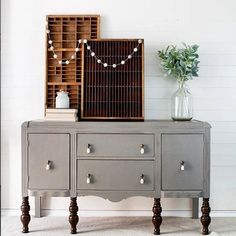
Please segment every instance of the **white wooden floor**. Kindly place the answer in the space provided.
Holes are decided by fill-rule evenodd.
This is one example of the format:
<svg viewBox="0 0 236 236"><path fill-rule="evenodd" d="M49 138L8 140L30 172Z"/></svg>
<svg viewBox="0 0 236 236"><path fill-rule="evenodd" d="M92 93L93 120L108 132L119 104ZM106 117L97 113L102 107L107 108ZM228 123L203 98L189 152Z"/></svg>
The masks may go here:
<svg viewBox="0 0 236 236"><path fill-rule="evenodd" d="M100 217L96 218L81 218L78 227L79 234L83 236L145 236L152 235L153 229L150 217L114 217L110 218ZM27 236L62 236L70 235L69 231L70 227L68 222L67 217L54 217L35 218L31 219L30 227L31 233L27 234ZM181 218L167 217L162 220L161 234L167 236L186 235L190 236L195 235L201 235L201 226L199 220L195 220L188 218ZM219 235L236 236L236 218L213 218L211 226L211 236ZM2 219L2 236L17 236L21 235L21 225L19 217L5 216Z"/></svg>

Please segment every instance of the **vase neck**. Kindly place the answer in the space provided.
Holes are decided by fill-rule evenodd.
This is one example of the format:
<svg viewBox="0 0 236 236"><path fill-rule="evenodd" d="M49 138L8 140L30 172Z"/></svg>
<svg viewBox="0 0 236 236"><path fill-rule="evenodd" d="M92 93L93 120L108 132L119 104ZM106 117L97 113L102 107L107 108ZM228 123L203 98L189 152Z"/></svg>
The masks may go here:
<svg viewBox="0 0 236 236"><path fill-rule="evenodd" d="M185 82L183 80L179 80L178 83L179 83L179 87L180 89L185 87Z"/></svg>

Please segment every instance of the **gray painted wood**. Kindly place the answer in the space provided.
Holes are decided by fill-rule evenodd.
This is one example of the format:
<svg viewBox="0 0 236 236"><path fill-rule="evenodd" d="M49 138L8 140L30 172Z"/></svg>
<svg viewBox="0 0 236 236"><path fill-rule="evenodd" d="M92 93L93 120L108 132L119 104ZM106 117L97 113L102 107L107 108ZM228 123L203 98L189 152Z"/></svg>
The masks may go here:
<svg viewBox="0 0 236 236"><path fill-rule="evenodd" d="M47 189L43 190L38 189L34 190L29 190L28 193L30 196L39 197L39 196L42 197L67 197L71 196L71 194L70 190L49 190Z"/></svg>
<svg viewBox="0 0 236 236"><path fill-rule="evenodd" d="M204 164L203 169L204 193L204 198L209 198L210 196L210 162L211 156L210 151L211 145L210 140L211 138L210 133L210 129L208 128L205 129L204 138Z"/></svg>
<svg viewBox="0 0 236 236"><path fill-rule="evenodd" d="M195 191L185 190L187 191L181 190L175 191L171 190L173 191L161 191L161 197L163 198L167 197L168 198L200 198L204 196L204 195L203 191L199 190L200 191Z"/></svg>
<svg viewBox="0 0 236 236"><path fill-rule="evenodd" d="M69 189L69 177L70 147L69 148L70 139L69 134L38 134L32 133L28 135L28 148L29 158L28 162L29 168L29 176L28 189ZM45 168L49 160L50 162L50 169L48 170Z"/></svg>
<svg viewBox="0 0 236 236"><path fill-rule="evenodd" d="M161 183L160 185L161 177L161 133L155 133L155 151L154 174L155 178L154 179L154 193L156 198L160 198L161 196Z"/></svg>
<svg viewBox="0 0 236 236"><path fill-rule="evenodd" d="M193 198L192 201L192 218L194 219L198 219L199 217L199 199L197 198Z"/></svg>
<svg viewBox="0 0 236 236"><path fill-rule="evenodd" d="M136 161L124 160L120 161L108 160L77 160L77 189L82 190L100 190L107 191L105 190L124 191L135 191L154 190L154 186L153 179L154 168L153 161ZM89 185L86 181L88 174L91 176ZM141 175L143 176L144 183L140 185ZM138 191L136 195L139 195Z"/></svg>
<svg viewBox="0 0 236 236"><path fill-rule="evenodd" d="M71 147L70 151L71 155L70 164L70 179L71 183L70 194L71 197L76 197L76 178L77 174L76 169L76 138L77 134L75 130L74 129L71 133Z"/></svg>
<svg viewBox="0 0 236 236"><path fill-rule="evenodd" d="M124 199L126 199L130 197L137 196L137 191L112 191L106 190L108 191L96 190L77 190L77 195L80 196L97 196L102 198L107 199L113 202L118 202ZM152 198L154 198L154 192L145 190L146 191L138 191L138 196L142 196Z"/></svg>
<svg viewBox="0 0 236 236"><path fill-rule="evenodd" d="M41 216L41 198L42 197L39 196L35 197L35 216L36 218L40 218Z"/></svg>
<svg viewBox="0 0 236 236"><path fill-rule="evenodd" d="M133 196L160 197L188 197L192 198L209 197L210 189L210 125L205 122L196 121L184 122L176 122L164 120L156 121L134 122L56 122L34 121L22 123L22 196L58 196L70 197L93 195L116 201ZM176 166L176 161L186 157L186 168L190 167L188 176L184 178L169 177ZM49 177L41 168L42 163L45 168L45 161L50 157L59 162L60 171ZM89 170L99 175L99 180L94 187L89 187L85 184L84 176ZM149 181L148 185L140 186L136 181L138 175L147 170ZM96 151L91 155L86 155L86 146L87 142L95 143ZM147 149L144 155L140 154L139 144L145 144ZM174 137L173 141L161 139L164 137ZM162 189L161 183L167 184ZM43 137L54 137L52 140ZM193 213L195 216L197 211L193 209ZM32 139L35 146L32 146Z"/></svg>
<svg viewBox="0 0 236 236"><path fill-rule="evenodd" d="M189 133L194 132L201 133L205 133L205 129L210 127L209 123L197 121L185 122L176 122L164 120L157 120L159 121L149 120L151 121L139 122L67 122L33 121L29 122L27 130L29 132L36 132L41 133L54 132L54 133L67 132L68 133L76 131L82 133L137 133L141 134L146 133L158 133L162 132Z"/></svg>
<svg viewBox="0 0 236 236"><path fill-rule="evenodd" d="M124 134L115 133L113 134L77 134L77 156L83 156L88 158L93 156L104 157L108 156L109 157L117 157L121 156L130 157L130 156L142 158L146 156L154 156L154 135L150 134L128 134L124 135ZM144 152L145 153L141 154L141 149L140 145L144 145ZM87 153L87 148L90 144L90 153Z"/></svg>
<svg viewBox="0 0 236 236"><path fill-rule="evenodd" d="M24 197L28 196L28 157L27 153L28 147L28 137L27 139L28 126L29 122L25 122L22 124L21 131L21 147L22 145L21 152L22 170L22 184L21 188L22 192L22 197Z"/></svg>
<svg viewBox="0 0 236 236"><path fill-rule="evenodd" d="M162 190L203 190L203 134L163 134L162 137ZM184 170L181 170L181 164L183 161Z"/></svg>

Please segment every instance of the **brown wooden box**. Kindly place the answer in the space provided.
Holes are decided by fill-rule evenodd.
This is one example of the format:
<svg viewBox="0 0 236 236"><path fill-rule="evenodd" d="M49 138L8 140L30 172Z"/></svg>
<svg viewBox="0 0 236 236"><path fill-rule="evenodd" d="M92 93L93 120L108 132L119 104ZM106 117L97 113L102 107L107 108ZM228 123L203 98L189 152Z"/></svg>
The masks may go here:
<svg viewBox="0 0 236 236"><path fill-rule="evenodd" d="M94 58L90 55L91 51L87 50L84 44L84 55L82 85L82 98L81 119L90 120L106 119L129 120L144 120L144 41L140 44L136 53L134 53L131 59L126 61L125 65L120 65L115 68L111 67L105 67L101 64L98 64L96 58L100 58L102 62L106 62L109 64L116 64L125 59L130 54L132 54L133 50L138 44L138 39L100 39L96 40L88 40L88 44L96 55Z"/></svg>
<svg viewBox="0 0 236 236"><path fill-rule="evenodd" d="M58 59L64 59L69 58L75 52L75 48L77 47L79 39L96 39L100 37L100 15L48 15L47 17L48 26L53 43L54 49L58 56ZM79 111L78 115L80 118L81 100L81 83L83 70L82 67L82 44L79 49L80 50L76 53L76 57L68 65L64 64L60 65L57 60L53 56L53 52L49 48L50 46L48 42L49 39L47 34L46 41L46 97L45 108L55 108L56 91L64 90L69 92L70 102L70 108L75 108Z"/></svg>

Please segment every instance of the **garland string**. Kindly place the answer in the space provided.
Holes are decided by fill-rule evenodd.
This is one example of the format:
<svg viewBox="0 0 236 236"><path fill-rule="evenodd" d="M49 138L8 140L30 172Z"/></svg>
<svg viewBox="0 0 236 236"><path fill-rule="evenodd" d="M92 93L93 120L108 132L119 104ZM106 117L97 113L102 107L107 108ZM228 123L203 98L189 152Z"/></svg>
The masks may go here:
<svg viewBox="0 0 236 236"><path fill-rule="evenodd" d="M57 60L59 65L65 64L69 65L71 61L76 58L76 53L80 50L79 48L82 43L86 46L86 48L89 52L91 57L95 58L95 59L97 63L102 65L105 67L109 67L116 68L117 66L124 65L128 60L132 59L133 55L138 51L140 44L142 44L142 40L140 39L139 39L137 44L136 47L134 47L131 53L118 63L116 64L108 64L107 62L103 62L96 54L91 48L92 47L88 44L88 40L86 39L79 39L77 45L77 46L74 50L74 52L69 58L65 59L59 59L54 46L53 45L53 41L51 37L49 28L48 27L48 23L46 23L46 32L48 36L48 40L49 48L52 52L53 54L53 58Z"/></svg>

